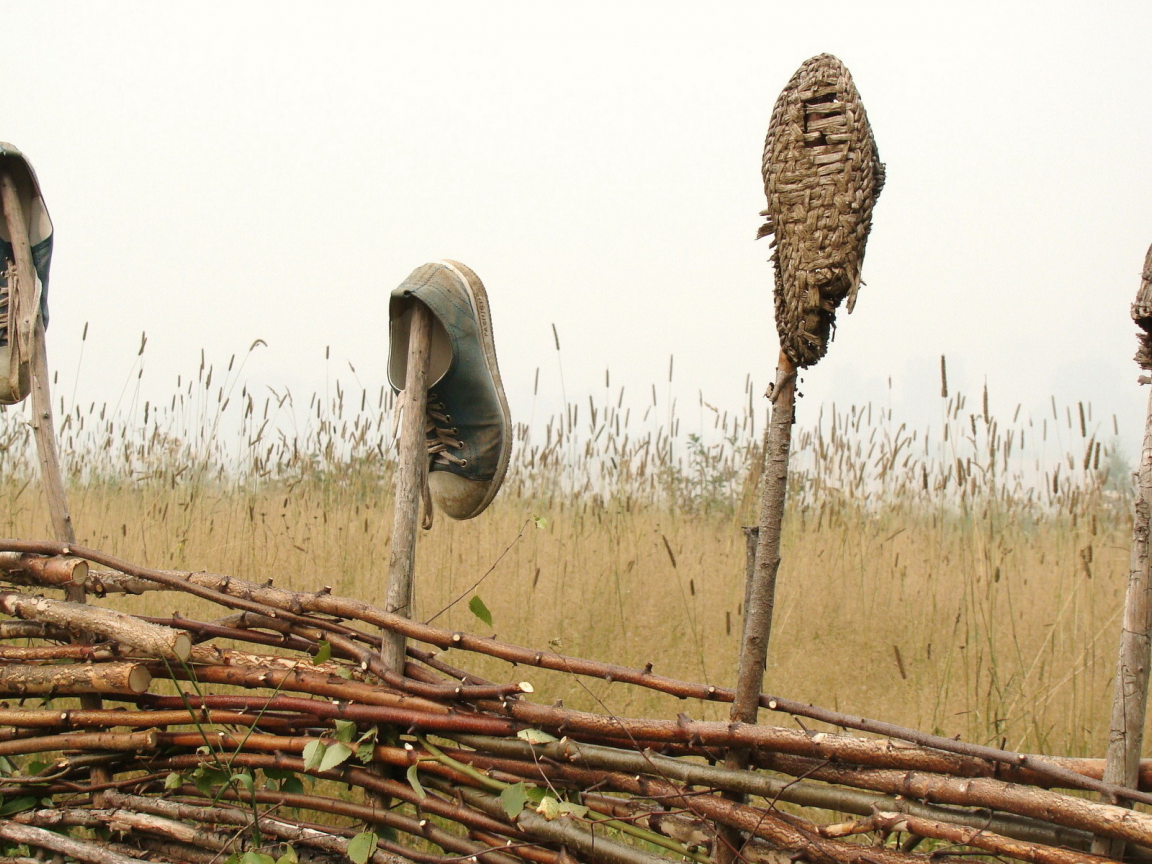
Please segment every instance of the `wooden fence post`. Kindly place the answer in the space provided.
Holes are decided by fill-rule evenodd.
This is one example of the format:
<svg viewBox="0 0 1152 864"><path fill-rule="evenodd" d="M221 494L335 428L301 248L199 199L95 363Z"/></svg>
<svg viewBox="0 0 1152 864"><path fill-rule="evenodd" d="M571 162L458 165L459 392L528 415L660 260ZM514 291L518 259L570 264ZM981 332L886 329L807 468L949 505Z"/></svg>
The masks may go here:
<svg viewBox="0 0 1152 864"><path fill-rule="evenodd" d="M424 488L429 464L426 439L427 378L431 347L432 311L420 301L413 301L405 384L402 394L398 461L395 484L393 527L385 609L412 618L415 604L414 574L417 533ZM404 673L406 641L402 634L387 630L383 632L382 660L386 667L400 674Z"/></svg>
<svg viewBox="0 0 1152 864"><path fill-rule="evenodd" d="M746 529L747 556L744 616L735 695L730 714L733 723L756 724L773 617L776 579L780 563L782 523L786 499L792 425L794 418L796 372L792 362L782 350L779 358L776 382L771 393L773 406L767 437L759 526L755 529ZM716 854L717 864L728 864L741 857L742 835L730 826L717 825L718 840ZM731 748L725 760L725 768L747 769L751 753L745 748ZM725 796L742 802L745 796L734 793Z"/></svg>
<svg viewBox="0 0 1152 864"><path fill-rule="evenodd" d="M745 570L745 591L742 609L741 646L746 632L750 599L756 564L756 551L758 546L759 526L745 526L742 530L745 537L746 565Z"/></svg>
<svg viewBox="0 0 1152 864"><path fill-rule="evenodd" d="M76 539L68 505L54 428L44 326L42 321L38 319L36 327L35 348L32 367L31 405L33 418L32 423L37 446L38 456L54 533L57 540L67 543L75 543ZM67 599L73 602L83 602L85 591L83 585L67 587Z"/></svg>
<svg viewBox="0 0 1152 864"><path fill-rule="evenodd" d="M732 722L756 723L773 615L776 576L780 564L782 523L786 497L792 426L794 421L794 409L796 372L789 358L781 351L776 380L771 396L773 404L768 439L755 560L746 589L746 606L735 698L731 713ZM728 757L733 767L746 767L746 754L733 753Z"/></svg>
<svg viewBox="0 0 1152 864"><path fill-rule="evenodd" d="M46 349L46 335L42 316L37 308L31 369L31 402L32 424L40 468L55 538L67 544L74 544L76 539L67 501L65 486L56 441L51 401L51 392ZM28 231L28 226L15 181L9 168L0 170L0 200L11 243L19 283L24 290L33 290L36 284L36 274ZM84 584L71 584L66 587L65 596L68 601L81 604L87 602ZM103 700L97 695L80 696L81 707L90 710L101 709ZM98 785L108 780L107 769L93 767L92 779ZM98 805L103 801L103 792L99 791L93 796ZM14 338L10 327L9 338Z"/></svg>

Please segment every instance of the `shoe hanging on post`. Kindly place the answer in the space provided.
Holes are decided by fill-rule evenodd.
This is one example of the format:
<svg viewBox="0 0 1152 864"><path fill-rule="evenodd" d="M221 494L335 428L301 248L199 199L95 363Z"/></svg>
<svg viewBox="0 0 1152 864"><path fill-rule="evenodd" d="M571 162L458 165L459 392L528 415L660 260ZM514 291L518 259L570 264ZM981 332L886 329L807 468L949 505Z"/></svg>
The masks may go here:
<svg viewBox="0 0 1152 864"><path fill-rule="evenodd" d="M485 510L498 492L506 473L511 447L511 422L496 358L490 308L483 283L471 269L455 261L442 261L419 268L392 293L390 306L391 338L388 377L395 391L401 391L405 382L408 335L414 306L422 304L433 312L431 351L427 382L426 439L429 458L428 491L433 504L451 518L461 520L473 518Z"/></svg>
<svg viewBox="0 0 1152 864"><path fill-rule="evenodd" d="M455 520L471 519L483 512L497 494L506 473L511 449L511 423L496 358L490 309L484 285L471 269L453 260L418 267L391 295L388 379L398 395L399 451L386 609L408 617L414 617L414 569L417 523L423 506L423 527L431 528L433 505ZM392 670L403 673L404 639L397 633L385 632L383 661Z"/></svg>
<svg viewBox="0 0 1152 864"><path fill-rule="evenodd" d="M48 317L47 290L53 243L53 228L34 170L22 153L10 144L0 142L0 186L6 219L0 221L0 251L7 266L0 280L0 404L16 404L27 398L32 386L32 366L34 361L37 318L46 326Z"/></svg>
<svg viewBox="0 0 1152 864"><path fill-rule="evenodd" d="M24 155L10 144L0 143L0 201L4 216L0 229L0 249L7 263L0 307L3 325L0 336L0 403L15 404L32 394L32 422L55 538L67 543L75 542L54 433L45 341L47 318L47 289L53 242L53 228L34 170Z"/></svg>

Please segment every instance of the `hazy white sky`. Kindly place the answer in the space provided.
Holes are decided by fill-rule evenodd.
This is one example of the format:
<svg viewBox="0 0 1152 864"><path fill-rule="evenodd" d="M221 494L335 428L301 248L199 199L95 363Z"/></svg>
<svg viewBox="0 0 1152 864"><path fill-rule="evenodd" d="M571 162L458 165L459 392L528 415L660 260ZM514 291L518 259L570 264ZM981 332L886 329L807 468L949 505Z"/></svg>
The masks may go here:
<svg viewBox="0 0 1152 864"><path fill-rule="evenodd" d="M269 342L246 367L248 381L310 391L329 375L348 377L347 361L373 389L384 381L387 293L419 263L458 257L482 275L492 297L498 349L515 419L525 419L538 366L543 396L558 402L559 381L550 325L558 326L568 397L601 391L605 367L641 406L657 381L663 398L671 353L680 403L695 406L698 390L712 403L737 408L747 372L763 389L776 360L768 241L753 241L764 201L758 165L771 106L801 61L825 50L843 59L855 76L888 169L888 184L876 208L859 302L824 361L806 376L800 422L813 418L820 402L883 399L912 421L937 417L939 354L948 354L952 383L974 392L988 380L994 411L1044 410L1049 400L1093 399L1097 420L1116 412L1132 453L1143 413L1129 312L1152 231L1152 3L736 3L732 4L484 4L104 3L2 2L0 137L21 147L36 165L56 228L49 351L66 397L116 402L147 331L145 393L166 397L180 372L195 371L201 347L219 364L260 337ZM79 337L86 321L91 326L77 383Z"/></svg>

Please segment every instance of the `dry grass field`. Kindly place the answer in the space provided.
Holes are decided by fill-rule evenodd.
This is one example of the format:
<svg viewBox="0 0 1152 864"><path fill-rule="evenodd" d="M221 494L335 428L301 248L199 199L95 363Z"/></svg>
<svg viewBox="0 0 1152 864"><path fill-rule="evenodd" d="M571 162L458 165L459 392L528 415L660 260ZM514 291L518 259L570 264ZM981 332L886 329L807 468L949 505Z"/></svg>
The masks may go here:
<svg viewBox="0 0 1152 864"><path fill-rule="evenodd" d="M1130 519L1125 465L1111 448L1114 420L1093 419L1091 406L1054 406L1043 419L989 417L986 402L955 395L941 400L939 425L912 433L879 406L838 409L802 404L794 439L794 472L766 689L771 692L975 741L1049 753L1102 754L1105 745L1112 670L1126 570ZM701 407L705 422L689 435L668 405L629 408L609 390L530 430L520 424L509 482L488 513L468 524L441 518L419 541L418 617L481 632L487 628L467 609L472 595L482 596L502 640L635 665L651 662L664 674L731 685L741 622L745 544L740 525L753 523L762 415L729 416ZM265 387L257 398L228 374L201 368L162 406L133 404L117 414L99 406L70 406L56 419L70 476L72 512L80 542L155 566L208 569L301 589L332 588L371 601L382 601L390 532L390 395L336 386L330 397L303 402ZM38 539L50 531L22 408L0 413L0 535ZM609 684L576 685L533 670L529 676L545 698L599 710L673 716L685 706L657 694L630 694ZM156 614L196 614L187 599L156 593L145 601ZM470 667L502 679L526 675L469 657ZM710 717L724 716L722 706L692 707Z"/></svg>

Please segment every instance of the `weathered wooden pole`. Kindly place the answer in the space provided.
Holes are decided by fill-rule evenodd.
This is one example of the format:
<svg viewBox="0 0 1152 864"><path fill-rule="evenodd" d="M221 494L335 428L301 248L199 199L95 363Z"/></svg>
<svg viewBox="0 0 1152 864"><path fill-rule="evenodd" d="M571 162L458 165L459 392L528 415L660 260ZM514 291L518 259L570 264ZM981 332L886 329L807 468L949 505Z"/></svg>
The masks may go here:
<svg viewBox="0 0 1152 864"><path fill-rule="evenodd" d="M746 526L742 528L745 538L745 594L742 608L741 643L743 645L743 636L747 626L750 595L756 563L756 551L758 546L759 526ZM765 436L765 447L767 442L767 436ZM765 461L761 458L761 462Z"/></svg>
<svg viewBox="0 0 1152 864"><path fill-rule="evenodd" d="M1149 687L1149 667L1152 660L1152 579L1150 575L1149 538L1152 513L1152 394L1150 392L1140 461L1137 469L1130 564L1113 695L1110 734L1104 777L1105 782L1132 789L1137 789ZM1142 329L1136 360L1143 369L1152 371L1152 246L1146 256L1141 287L1130 314ZM1092 846L1094 853L1118 859L1124 854L1124 841L1097 838ZM1147 377L1141 377L1141 383L1151 383Z"/></svg>
<svg viewBox="0 0 1152 864"><path fill-rule="evenodd" d="M39 190L30 166L23 158L5 148L4 158L0 163L0 203L12 248L16 278L21 296L17 305L26 315L26 320L14 320L11 314L13 304L10 296L9 338L10 350L16 347L14 340L22 337L14 331L32 321L30 345L25 346L31 349L31 420L53 532L58 541L68 544L76 542L56 440L52 406L44 320L41 312L40 291L29 233L33 195L38 196ZM81 583L68 585L65 590L66 601L82 604L86 602L85 586ZM90 710L101 709L102 701L99 695L82 695L80 699L81 707ZM12 170L17 166L28 174L23 179L27 186L28 210L21 200L21 186ZM106 782L110 776L105 768L93 767L92 778L96 786ZM98 791L93 798L99 806L103 800L103 791Z"/></svg>
<svg viewBox="0 0 1152 864"><path fill-rule="evenodd" d="M786 497L792 426L794 421L795 388L796 374L788 355L781 351L776 382L771 392L772 408L766 453L759 523L755 531L755 554L746 585L746 604L735 700L731 714L733 722L756 723L774 608L775 583L781 557L781 533ZM746 767L747 752L739 755L745 762L738 767ZM729 761L735 762L735 754L730 754Z"/></svg>
<svg viewBox="0 0 1152 864"><path fill-rule="evenodd" d="M56 539L68 543L75 543L75 534L67 501L63 476L54 428L44 326L42 321L37 321L35 351L33 357L31 403L33 419L32 424L53 528ZM85 589L83 585L68 586L67 599L82 603Z"/></svg>
<svg viewBox="0 0 1152 864"><path fill-rule="evenodd" d="M884 172L864 109L847 68L832 55L820 55L805 62L782 91L774 107L764 149L762 168L768 206L762 214L768 218L757 236L774 235L775 314L780 346L776 380L769 394L773 408L767 437L755 564L750 572L734 702L729 716L735 723L756 723L765 670L774 608L775 585L781 559L781 541L798 370L815 364L825 355L839 305L845 300L850 313L855 302L874 203L883 186ZM728 864L736 858L744 841L740 832L718 825L717 862ZM731 750L725 766L746 769L750 757L746 750Z"/></svg>
<svg viewBox="0 0 1152 864"><path fill-rule="evenodd" d="M417 534L422 502L426 509L431 505L424 499L429 461L426 438L427 380L430 356L433 315L429 308L421 302L413 300L408 348L406 377L399 404L401 410L398 461L395 483L393 526L385 609L412 618L415 603L414 574ZM402 634L385 630L383 634L382 660L388 669L404 674L406 640Z"/></svg>

